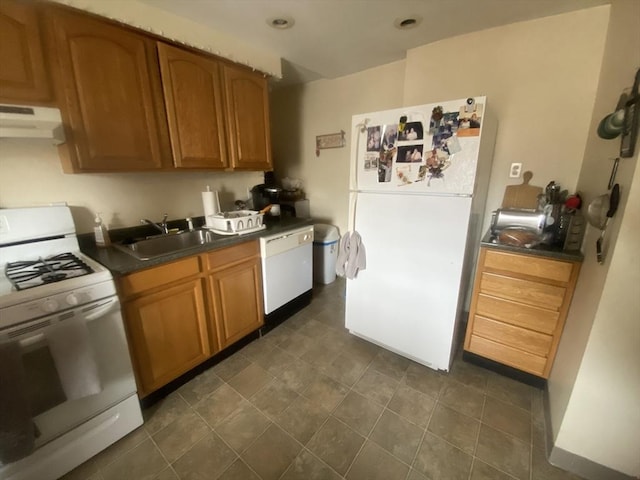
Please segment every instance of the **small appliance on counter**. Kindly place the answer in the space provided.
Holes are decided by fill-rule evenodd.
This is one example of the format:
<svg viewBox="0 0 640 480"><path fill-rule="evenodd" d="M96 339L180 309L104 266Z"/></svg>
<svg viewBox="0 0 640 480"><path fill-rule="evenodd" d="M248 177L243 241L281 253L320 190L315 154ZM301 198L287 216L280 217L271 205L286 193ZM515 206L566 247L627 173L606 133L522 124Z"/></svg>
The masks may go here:
<svg viewBox="0 0 640 480"><path fill-rule="evenodd" d="M545 241L548 236L544 234L545 222L546 217L544 213L533 210L521 209L506 209L502 208L493 212L491 224L491 233L496 239L497 243L522 247L531 248Z"/></svg>
<svg viewBox="0 0 640 480"><path fill-rule="evenodd" d="M274 185L260 184L255 186L250 190L254 210L261 210L270 205L280 205L280 196L282 189ZM270 212L273 216L274 212L275 214L273 207ZM278 212L280 208L274 210Z"/></svg>

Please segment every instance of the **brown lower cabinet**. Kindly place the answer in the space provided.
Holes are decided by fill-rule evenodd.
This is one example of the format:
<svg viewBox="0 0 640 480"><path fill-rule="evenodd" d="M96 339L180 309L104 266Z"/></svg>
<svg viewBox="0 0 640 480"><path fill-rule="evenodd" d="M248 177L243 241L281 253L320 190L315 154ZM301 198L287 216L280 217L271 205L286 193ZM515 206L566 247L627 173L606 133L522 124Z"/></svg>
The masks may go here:
<svg viewBox="0 0 640 480"><path fill-rule="evenodd" d="M571 261L482 247L479 256L464 346L466 351L542 378L548 378L566 318L581 265L580 261Z"/></svg>
<svg viewBox="0 0 640 480"><path fill-rule="evenodd" d="M144 397L202 363L218 352L259 328L263 323L261 272L258 241L253 241L203 254L189 257L121 277L118 282L122 298L126 329L140 397Z"/></svg>

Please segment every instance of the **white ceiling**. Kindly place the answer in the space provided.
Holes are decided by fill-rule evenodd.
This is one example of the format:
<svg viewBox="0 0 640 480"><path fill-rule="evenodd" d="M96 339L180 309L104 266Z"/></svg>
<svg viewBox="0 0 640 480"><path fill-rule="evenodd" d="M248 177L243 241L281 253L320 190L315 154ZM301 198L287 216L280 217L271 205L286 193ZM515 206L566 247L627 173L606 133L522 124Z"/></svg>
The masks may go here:
<svg viewBox="0 0 640 480"><path fill-rule="evenodd" d="M195 21L251 45L257 45L283 59L283 84L299 83L322 78L334 78L403 59L407 50L446 38L507 24L609 3L609 0L178 0L140 0L149 5ZM267 19L284 16L292 17L295 23L292 29L277 30L267 25ZM394 27L394 21L417 15L423 18L417 27L401 31Z"/></svg>

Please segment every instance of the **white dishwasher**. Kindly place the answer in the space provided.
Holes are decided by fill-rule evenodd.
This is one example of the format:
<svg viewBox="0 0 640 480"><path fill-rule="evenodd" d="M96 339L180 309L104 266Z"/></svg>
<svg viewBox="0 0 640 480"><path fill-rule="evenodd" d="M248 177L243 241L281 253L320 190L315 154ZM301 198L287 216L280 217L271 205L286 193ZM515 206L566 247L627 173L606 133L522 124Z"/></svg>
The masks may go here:
<svg viewBox="0 0 640 480"><path fill-rule="evenodd" d="M311 225L281 232L277 234L261 237L260 242L262 267L265 325L267 331L294 313L310 303L312 294L313 264L312 244L313 240L313 226Z"/></svg>

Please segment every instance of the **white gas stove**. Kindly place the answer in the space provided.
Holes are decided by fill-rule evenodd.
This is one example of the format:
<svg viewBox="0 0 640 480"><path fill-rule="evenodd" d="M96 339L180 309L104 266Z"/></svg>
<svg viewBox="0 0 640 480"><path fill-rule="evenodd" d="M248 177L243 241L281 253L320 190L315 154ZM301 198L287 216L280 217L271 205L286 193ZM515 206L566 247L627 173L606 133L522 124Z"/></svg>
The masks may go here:
<svg viewBox="0 0 640 480"><path fill-rule="evenodd" d="M142 420L116 289L111 274L106 268L80 252L70 208L66 206L0 209L0 384L12 386L0 390L0 432L0 478L13 480L56 479L108 446L141 424Z"/></svg>

